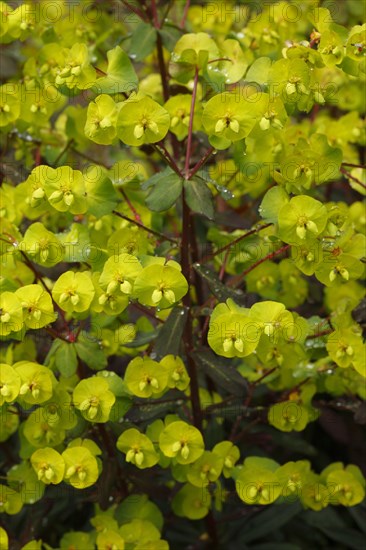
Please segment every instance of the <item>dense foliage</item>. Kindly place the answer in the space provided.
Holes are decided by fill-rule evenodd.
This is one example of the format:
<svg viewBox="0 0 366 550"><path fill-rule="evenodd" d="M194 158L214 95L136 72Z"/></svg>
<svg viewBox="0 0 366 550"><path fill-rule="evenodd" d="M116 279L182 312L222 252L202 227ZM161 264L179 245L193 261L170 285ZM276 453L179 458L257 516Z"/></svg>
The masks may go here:
<svg viewBox="0 0 366 550"><path fill-rule="evenodd" d="M0 89L1 185L0 411L1 469L1 549L152 550L205 548L274 550L362 548L365 531L365 479L361 469L365 448L365 303L363 282L365 255L365 123L366 24L362 24L363 1L290 0L281 2L89 1L0 2L3 79Z"/></svg>

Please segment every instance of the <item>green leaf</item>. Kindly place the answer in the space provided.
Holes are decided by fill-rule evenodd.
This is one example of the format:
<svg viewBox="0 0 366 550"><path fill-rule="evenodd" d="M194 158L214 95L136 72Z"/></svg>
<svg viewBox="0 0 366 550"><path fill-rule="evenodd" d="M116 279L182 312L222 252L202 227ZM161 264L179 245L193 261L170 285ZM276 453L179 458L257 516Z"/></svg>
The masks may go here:
<svg viewBox="0 0 366 550"><path fill-rule="evenodd" d="M151 54L155 47L157 35L156 29L150 24L142 22L137 27L133 33L131 43L129 54L131 58L135 61L140 61L144 60L147 56Z"/></svg>
<svg viewBox="0 0 366 550"><path fill-rule="evenodd" d="M53 357L54 359L54 365L62 376L69 377L75 374L77 367L77 356L75 348L75 344L66 342L60 339L56 339L53 343L47 356L45 360L45 364L50 364Z"/></svg>
<svg viewBox="0 0 366 550"><path fill-rule="evenodd" d="M100 370L104 369L107 365L107 359L103 351L100 347L98 342L96 342L89 334L89 337L84 335L83 337L79 338L78 342L75 343L75 347L78 357L92 369L95 370Z"/></svg>
<svg viewBox="0 0 366 550"><path fill-rule="evenodd" d="M174 204L181 194L183 185L183 181L177 174L173 173L159 179L154 188L146 200L146 204L151 210L159 212L168 210Z"/></svg>
<svg viewBox="0 0 366 550"><path fill-rule="evenodd" d="M76 373L77 365L77 357L75 348L75 344L63 342L61 346L57 351L55 355L55 362L56 366L61 374L66 377L69 377Z"/></svg>
<svg viewBox="0 0 366 550"><path fill-rule="evenodd" d="M192 211L203 215L212 220L214 217L214 210L212 193L206 184L201 178L195 178L195 177L191 180L184 180L185 198L188 205Z"/></svg>
<svg viewBox="0 0 366 550"><path fill-rule="evenodd" d="M97 80L95 84L98 88L98 93L104 93L115 94L125 92L130 92L138 86L138 78L131 62L127 54L118 45L115 48L107 52L108 62L107 75Z"/></svg>
<svg viewBox="0 0 366 550"><path fill-rule="evenodd" d="M209 376L216 383L230 393L242 397L245 395L247 387L247 382L231 364L231 362L221 357L219 358L213 354L210 350L204 350L202 351L192 353L192 357L205 374Z"/></svg>
<svg viewBox="0 0 366 550"><path fill-rule="evenodd" d="M165 322L163 326L159 331L154 350L157 360L158 360L165 356L170 354L175 355L179 355L179 351L183 332L187 317L187 308L174 307L172 310L168 318Z"/></svg>

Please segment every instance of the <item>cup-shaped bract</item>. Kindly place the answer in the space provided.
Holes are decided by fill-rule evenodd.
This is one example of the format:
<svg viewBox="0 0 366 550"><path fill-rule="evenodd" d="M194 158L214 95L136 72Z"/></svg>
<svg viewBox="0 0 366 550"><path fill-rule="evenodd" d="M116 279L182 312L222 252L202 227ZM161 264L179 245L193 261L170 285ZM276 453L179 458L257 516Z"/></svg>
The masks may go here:
<svg viewBox="0 0 366 550"><path fill-rule="evenodd" d="M38 329L50 324L56 320L57 316L54 311L51 296L40 284L34 284L30 285L26 285L16 290L16 296L20 299L23 310L23 314L24 324L31 329Z"/></svg>
<svg viewBox="0 0 366 550"><path fill-rule="evenodd" d="M172 307L175 303L179 302L188 291L188 283L181 271L170 265L163 265L153 264L145 267L143 269L137 277L135 281L133 294L141 304L160 308L162 309Z"/></svg>
<svg viewBox="0 0 366 550"><path fill-rule="evenodd" d="M131 428L122 433L117 440L117 448L126 455L125 459L132 464L141 469L152 467L158 462L160 456L156 452L153 444L149 438L134 428Z"/></svg>
<svg viewBox="0 0 366 550"><path fill-rule="evenodd" d="M116 398L114 394L109 389L108 383L103 379L99 377L91 377L80 381L75 388L73 392L73 404L80 410L83 417L90 422L100 423L104 423L108 421L111 410Z"/></svg>
<svg viewBox="0 0 366 550"><path fill-rule="evenodd" d="M150 143L155 143L161 141L166 135L169 129L170 123L170 116L167 110L148 96L144 97L132 95L129 99L122 103L117 122L117 135L120 140L126 144L132 146L138 146Z"/></svg>
<svg viewBox="0 0 366 550"><path fill-rule="evenodd" d="M182 421L177 421L168 424L160 434L159 441L160 448L164 455L168 457L174 457L179 464L189 464L196 461L204 452L204 444L202 436L198 429Z"/></svg>
<svg viewBox="0 0 366 550"><path fill-rule="evenodd" d="M99 474L98 462L88 448L81 446L77 446L73 447L69 447L62 453L62 457L65 463L64 481L71 484L74 487L78 489L84 489L92 485L97 481Z"/></svg>
<svg viewBox="0 0 366 550"><path fill-rule="evenodd" d="M48 400L52 395L53 389L57 382L51 370L44 366L34 362L24 360L14 364L14 368L21 379L21 386L19 392L19 397L21 397L24 402L32 405L42 403Z"/></svg>
<svg viewBox="0 0 366 550"><path fill-rule="evenodd" d="M146 357L135 357L128 365L125 373L124 380L130 392L137 397L146 398L153 397L159 395L167 388L169 373L168 367L160 362L160 364L153 360Z"/></svg>
<svg viewBox="0 0 366 550"><path fill-rule="evenodd" d="M75 312L79 313L87 310L91 304L95 294L95 289L90 276L85 272L79 272L67 271L60 276L55 283L52 290L52 297L61 309L70 313Z"/></svg>
<svg viewBox="0 0 366 550"><path fill-rule="evenodd" d="M63 480L65 468L65 463L63 457L53 448L44 447L44 448L36 450L31 457L31 463L37 475L39 480L46 484L58 484Z"/></svg>
<svg viewBox="0 0 366 550"><path fill-rule="evenodd" d="M12 403L16 399L19 393L21 384L21 379L19 375L15 369L11 366L4 363L0 363L0 407L6 402Z"/></svg>
<svg viewBox="0 0 366 550"><path fill-rule="evenodd" d="M315 237L320 236L326 226L328 218L327 208L321 202L306 195L300 195L293 198L288 202L282 206L278 214L279 237L286 242L292 244L302 244L308 241L313 241Z"/></svg>

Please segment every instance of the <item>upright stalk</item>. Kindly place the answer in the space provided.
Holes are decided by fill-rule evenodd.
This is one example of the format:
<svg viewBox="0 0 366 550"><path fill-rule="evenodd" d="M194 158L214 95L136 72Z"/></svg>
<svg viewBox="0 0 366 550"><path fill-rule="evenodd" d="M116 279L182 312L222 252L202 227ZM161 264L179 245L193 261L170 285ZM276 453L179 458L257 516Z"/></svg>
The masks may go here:
<svg viewBox="0 0 366 550"><path fill-rule="evenodd" d="M184 298L183 302L188 311L187 319L184 331L183 337L187 358L189 377L190 375L190 394L194 425L201 430L202 428L202 413L200 405L198 379L196 366L191 355L193 348L192 319L191 310L191 297L189 291ZM191 237L193 229L192 224L191 212L185 197L185 191L183 188L182 199L182 227L181 254L182 272L190 286L191 280ZM196 68L195 73L190 113L189 127L184 171L186 182L189 177L189 168L192 142L194 110L197 92L198 78L198 68Z"/></svg>
<svg viewBox="0 0 366 550"><path fill-rule="evenodd" d="M181 29L184 29L188 13L188 12L190 5L190 0L186 0L182 17L181 21L179 26L180 26Z"/></svg>
<svg viewBox="0 0 366 550"><path fill-rule="evenodd" d="M190 290L183 299L183 302L188 311L186 323L183 334L183 340L186 353L188 371L190 378L190 396L193 418L193 422L196 428L202 432L202 411L200 401L197 367L192 356L192 352L194 348L193 335L193 329ZM192 281L192 272L191 268L192 258L191 252L197 253L196 247L195 238L195 229L193 223L191 211L186 201L186 194L183 187L182 198L182 223L181 256L182 272L190 285ZM192 149L193 128L194 114L197 93L199 70L197 66L195 71L190 112L189 126L184 171L185 182L189 181L190 175L190 164ZM215 518L211 510L205 518L206 529L209 536L209 546L214 550L218 548L219 542ZM187 2L186 8L188 11L189 2Z"/></svg>
<svg viewBox="0 0 366 550"><path fill-rule="evenodd" d="M185 165L184 171L186 179L189 179L189 169L192 146L193 128L194 111L197 93L198 79L199 70L197 66L195 69L194 81L192 95L190 114L189 127L187 143L187 148L186 152Z"/></svg>
<svg viewBox="0 0 366 550"><path fill-rule="evenodd" d="M191 356L193 349L192 319L191 310L191 298L189 290L183 299L184 305L188 311L186 324L184 329L183 338L187 359L187 363L190 380L190 394L194 424L198 429L202 430L202 413L200 405L198 380L196 366ZM190 285L191 281L190 256L190 238L192 227L191 212L185 200L185 194L183 190L182 200L183 204L182 235L181 246L181 256L182 272Z"/></svg>

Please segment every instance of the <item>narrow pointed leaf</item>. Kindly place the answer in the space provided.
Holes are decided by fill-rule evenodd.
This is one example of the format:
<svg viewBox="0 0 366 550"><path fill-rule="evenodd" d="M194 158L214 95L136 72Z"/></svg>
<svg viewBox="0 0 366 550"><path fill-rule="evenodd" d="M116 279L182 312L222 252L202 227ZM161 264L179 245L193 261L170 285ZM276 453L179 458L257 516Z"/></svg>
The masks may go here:
<svg viewBox="0 0 366 550"><path fill-rule="evenodd" d="M163 326L159 331L154 350L158 359L170 354L178 355L181 343L182 336L187 317L187 312L186 308L175 307L172 310L168 318L165 322Z"/></svg>
<svg viewBox="0 0 366 550"><path fill-rule="evenodd" d="M247 384L246 380L242 377L238 371L232 366L230 361L228 361L221 357L219 358L213 354L210 350L205 350L192 353L192 356L199 368L216 383L228 392L238 396L244 396L246 392Z"/></svg>

